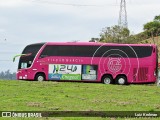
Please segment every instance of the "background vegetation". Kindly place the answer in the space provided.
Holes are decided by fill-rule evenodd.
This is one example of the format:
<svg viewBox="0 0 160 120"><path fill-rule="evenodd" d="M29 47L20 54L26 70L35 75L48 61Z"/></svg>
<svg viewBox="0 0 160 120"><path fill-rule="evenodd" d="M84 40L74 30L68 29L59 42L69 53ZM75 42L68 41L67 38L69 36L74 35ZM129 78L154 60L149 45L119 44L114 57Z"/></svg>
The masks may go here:
<svg viewBox="0 0 160 120"><path fill-rule="evenodd" d="M2 70L0 73L0 79L7 80L15 80L16 78L16 73L15 72L13 73L9 72L11 71L9 70L3 72Z"/></svg>
<svg viewBox="0 0 160 120"><path fill-rule="evenodd" d="M160 15L157 16L156 15L153 21L151 21L145 24L144 25L143 27L144 31L135 35L132 35L129 29L128 28L124 28L120 26L117 25L109 27L105 27L104 30L103 28L100 34L100 38L93 38L89 41L91 42L95 42L93 41L100 42L104 42L109 43L107 42L116 43L141 43L141 41L146 40L150 38L152 38L153 44L157 44L154 38L158 36L160 36ZM145 42L148 43L148 41Z"/></svg>

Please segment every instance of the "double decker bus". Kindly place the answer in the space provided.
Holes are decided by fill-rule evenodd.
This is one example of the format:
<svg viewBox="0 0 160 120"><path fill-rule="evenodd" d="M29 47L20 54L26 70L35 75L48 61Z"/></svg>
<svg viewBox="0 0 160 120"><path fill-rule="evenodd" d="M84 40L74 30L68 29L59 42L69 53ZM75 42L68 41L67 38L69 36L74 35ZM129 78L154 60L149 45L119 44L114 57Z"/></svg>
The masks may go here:
<svg viewBox="0 0 160 120"><path fill-rule="evenodd" d="M152 83L156 82L158 61L157 60L157 50L155 45L137 44L121 44L105 43L83 42L48 42L44 43L31 44L25 47L19 60L17 75L17 80L30 80L45 81L49 80L62 81L72 81L95 82L101 82L105 84L109 84L113 83L122 85L132 83Z"/></svg>

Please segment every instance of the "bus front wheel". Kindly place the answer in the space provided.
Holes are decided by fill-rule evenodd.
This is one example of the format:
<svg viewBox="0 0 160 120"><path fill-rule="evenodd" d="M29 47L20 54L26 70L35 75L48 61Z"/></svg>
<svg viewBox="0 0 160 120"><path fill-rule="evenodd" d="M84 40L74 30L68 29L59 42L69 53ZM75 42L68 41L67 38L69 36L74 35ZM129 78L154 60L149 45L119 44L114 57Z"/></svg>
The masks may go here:
<svg viewBox="0 0 160 120"><path fill-rule="evenodd" d="M102 77L102 82L105 84L109 84L113 83L113 79L112 76L108 75L106 75Z"/></svg>
<svg viewBox="0 0 160 120"><path fill-rule="evenodd" d="M127 78L124 76L118 76L116 79L116 83L120 85L126 85L127 83Z"/></svg>
<svg viewBox="0 0 160 120"><path fill-rule="evenodd" d="M45 76L42 74L40 73L36 75L35 79L36 81L40 81L40 82L45 80Z"/></svg>

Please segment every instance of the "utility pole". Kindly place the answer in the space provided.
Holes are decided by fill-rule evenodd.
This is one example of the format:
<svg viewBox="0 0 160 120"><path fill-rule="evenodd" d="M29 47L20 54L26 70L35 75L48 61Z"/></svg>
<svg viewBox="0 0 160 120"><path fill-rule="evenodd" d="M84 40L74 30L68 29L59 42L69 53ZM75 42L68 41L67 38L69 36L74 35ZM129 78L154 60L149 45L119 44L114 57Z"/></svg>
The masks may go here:
<svg viewBox="0 0 160 120"><path fill-rule="evenodd" d="M124 28L128 28L127 16L126 5L126 1L125 0L121 0L120 6L119 17L118 25Z"/></svg>

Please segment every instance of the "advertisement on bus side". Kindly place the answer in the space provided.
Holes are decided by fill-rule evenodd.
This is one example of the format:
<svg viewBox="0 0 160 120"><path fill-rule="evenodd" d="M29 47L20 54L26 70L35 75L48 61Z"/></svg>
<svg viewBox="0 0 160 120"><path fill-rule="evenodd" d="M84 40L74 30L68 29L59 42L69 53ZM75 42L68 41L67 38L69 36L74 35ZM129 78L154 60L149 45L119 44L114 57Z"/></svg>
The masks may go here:
<svg viewBox="0 0 160 120"><path fill-rule="evenodd" d="M48 76L49 80L96 80L97 78L97 65L79 65L63 64L49 64L49 71Z"/></svg>
<svg viewBox="0 0 160 120"><path fill-rule="evenodd" d="M82 69L81 65L75 65L59 64L49 64L49 76L48 74L49 80L81 80L81 67Z"/></svg>

